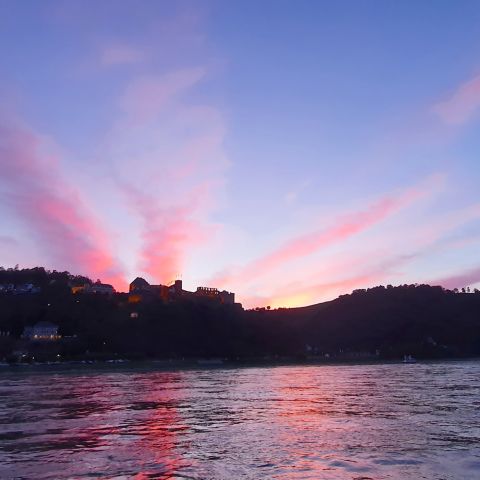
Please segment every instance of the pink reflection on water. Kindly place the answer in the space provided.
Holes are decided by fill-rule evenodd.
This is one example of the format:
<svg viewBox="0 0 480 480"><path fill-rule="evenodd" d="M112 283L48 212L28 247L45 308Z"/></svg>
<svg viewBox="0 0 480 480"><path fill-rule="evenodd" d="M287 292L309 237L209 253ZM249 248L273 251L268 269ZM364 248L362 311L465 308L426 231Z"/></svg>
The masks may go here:
<svg viewBox="0 0 480 480"><path fill-rule="evenodd" d="M147 414L143 420L143 425L140 429L141 437L131 446L142 453L138 466L140 471L133 477L137 480L144 480L154 478L170 478L186 463L177 447L181 433L188 428L183 423L177 407L179 399L176 395L178 389L173 390L174 394L170 390L155 389L144 395L145 399L139 407L146 409ZM184 385L181 373L163 373L159 376L157 385L165 384L177 384L182 382L182 389Z"/></svg>

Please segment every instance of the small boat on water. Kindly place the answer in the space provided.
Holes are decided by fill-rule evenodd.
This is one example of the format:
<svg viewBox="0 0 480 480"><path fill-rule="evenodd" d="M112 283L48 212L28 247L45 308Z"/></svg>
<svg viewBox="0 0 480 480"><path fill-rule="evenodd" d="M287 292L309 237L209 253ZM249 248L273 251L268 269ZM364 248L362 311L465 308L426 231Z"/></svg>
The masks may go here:
<svg viewBox="0 0 480 480"><path fill-rule="evenodd" d="M404 355L402 362L402 363L407 364L412 364L417 363L417 360L413 357L410 355Z"/></svg>

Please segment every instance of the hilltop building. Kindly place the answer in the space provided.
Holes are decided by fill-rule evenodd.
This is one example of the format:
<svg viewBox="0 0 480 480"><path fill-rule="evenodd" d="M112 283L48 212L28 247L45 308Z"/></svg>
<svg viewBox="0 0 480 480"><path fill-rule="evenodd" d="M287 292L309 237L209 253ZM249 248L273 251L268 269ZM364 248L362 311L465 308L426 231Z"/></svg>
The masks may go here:
<svg viewBox="0 0 480 480"><path fill-rule="evenodd" d="M129 292L134 292L147 290L152 289L150 288L155 286L150 285L146 280L141 277L136 277L130 284L129 288Z"/></svg>
<svg viewBox="0 0 480 480"><path fill-rule="evenodd" d="M105 294L110 295L116 292L113 286L109 284L103 284L98 279L96 283L90 284L87 283L82 286L74 286L70 288L73 294L85 293L86 294Z"/></svg>
<svg viewBox="0 0 480 480"><path fill-rule="evenodd" d="M129 289L129 303L137 303L144 300L160 298L166 302L182 299L199 300L209 300L216 301L220 303L233 305L235 302L234 293L224 291L220 291L216 288L200 287L194 292L183 290L182 280L177 280L172 284L168 286L164 285L151 285L144 278L138 277L131 282Z"/></svg>
<svg viewBox="0 0 480 480"><path fill-rule="evenodd" d="M149 284L146 280L140 277L136 277L131 283L129 287L129 303L137 303L144 300L152 299L157 298L161 298L166 301L168 300L168 287L161 285L153 285Z"/></svg>
<svg viewBox="0 0 480 480"><path fill-rule="evenodd" d="M87 293L102 294L113 294L116 292L113 286L109 284L104 284L99 281L97 281L89 287Z"/></svg>
<svg viewBox="0 0 480 480"><path fill-rule="evenodd" d="M224 291L220 291L216 288L204 287L198 287L194 295L199 298L208 298L219 301L220 303L225 304L233 305L235 302L235 294L231 292Z"/></svg>

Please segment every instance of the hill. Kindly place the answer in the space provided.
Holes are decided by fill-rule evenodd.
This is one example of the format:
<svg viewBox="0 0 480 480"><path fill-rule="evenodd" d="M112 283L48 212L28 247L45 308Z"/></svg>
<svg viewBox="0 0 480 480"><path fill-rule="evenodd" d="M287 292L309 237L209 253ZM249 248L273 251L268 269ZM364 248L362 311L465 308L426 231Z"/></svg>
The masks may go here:
<svg viewBox="0 0 480 480"><path fill-rule="evenodd" d="M480 354L480 292L452 291L440 287L425 285L381 286L355 291L332 301L300 308L268 310L264 309L244 310L237 305L223 305L216 302L200 302L189 299L166 302L159 298L135 304L129 302L128 294L72 294L71 286L92 282L87 277L72 275L67 272L50 272L42 268L0 270L0 284L34 284L39 291L14 294L10 291L0 291L0 358L10 356L15 352L27 352L28 356L69 358L118 356L136 358L180 358L223 357L239 359L287 357L324 359L375 358L398 358L408 353L422 358L458 356L475 356ZM21 338L25 328L39 322L49 322L58 326L62 341L47 342Z"/></svg>

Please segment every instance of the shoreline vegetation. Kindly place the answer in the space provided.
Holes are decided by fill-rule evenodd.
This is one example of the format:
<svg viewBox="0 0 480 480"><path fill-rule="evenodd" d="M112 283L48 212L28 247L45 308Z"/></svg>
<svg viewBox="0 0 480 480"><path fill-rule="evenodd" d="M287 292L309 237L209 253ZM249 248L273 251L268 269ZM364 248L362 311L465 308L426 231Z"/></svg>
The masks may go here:
<svg viewBox="0 0 480 480"><path fill-rule="evenodd" d="M177 298L169 301L153 296L133 301L129 293L75 293L78 285L94 284L88 277L37 268L32 269L0 268L0 365L118 365L146 362L153 365L210 367L261 364L308 364L398 362L407 354L421 361L429 359L456 359L480 357L480 292L476 289L448 290L438 286L422 285L380 286L357 290L331 301L305 307L272 309L262 308L246 310L239 304L225 304L212 299Z"/></svg>

